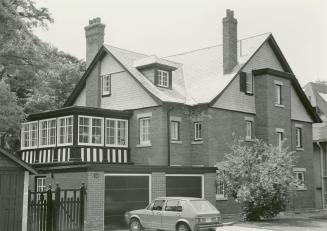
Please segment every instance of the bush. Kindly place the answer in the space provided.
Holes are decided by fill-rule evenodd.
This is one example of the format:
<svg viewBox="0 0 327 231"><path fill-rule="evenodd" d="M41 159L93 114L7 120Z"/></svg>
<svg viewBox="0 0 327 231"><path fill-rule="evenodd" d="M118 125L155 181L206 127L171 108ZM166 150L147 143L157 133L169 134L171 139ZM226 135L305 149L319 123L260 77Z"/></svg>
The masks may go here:
<svg viewBox="0 0 327 231"><path fill-rule="evenodd" d="M252 142L246 142L242 140L235 140L231 147L231 153L225 154L225 161L217 163L218 170L217 173L217 181L223 181L225 188L225 192L228 197L235 199L236 202L240 204L246 220L259 220L262 218L270 218L276 216L279 212L284 211L297 183L293 171L295 160L294 152L290 152L285 148L268 145L261 140L256 139Z"/></svg>

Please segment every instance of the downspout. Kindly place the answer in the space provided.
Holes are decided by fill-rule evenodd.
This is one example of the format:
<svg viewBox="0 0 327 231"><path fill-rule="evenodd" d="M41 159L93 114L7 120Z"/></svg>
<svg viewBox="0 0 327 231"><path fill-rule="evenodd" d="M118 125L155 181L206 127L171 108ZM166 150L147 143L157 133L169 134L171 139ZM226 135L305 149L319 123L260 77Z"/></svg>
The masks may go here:
<svg viewBox="0 0 327 231"><path fill-rule="evenodd" d="M324 176L323 155L323 149L319 141L316 142L320 150L320 166L321 184L322 200L322 205L323 209L327 208L325 206L325 197L324 180Z"/></svg>
<svg viewBox="0 0 327 231"><path fill-rule="evenodd" d="M171 157L170 140L170 112L177 106L175 105L171 107L167 110L167 165L170 166L171 164Z"/></svg>

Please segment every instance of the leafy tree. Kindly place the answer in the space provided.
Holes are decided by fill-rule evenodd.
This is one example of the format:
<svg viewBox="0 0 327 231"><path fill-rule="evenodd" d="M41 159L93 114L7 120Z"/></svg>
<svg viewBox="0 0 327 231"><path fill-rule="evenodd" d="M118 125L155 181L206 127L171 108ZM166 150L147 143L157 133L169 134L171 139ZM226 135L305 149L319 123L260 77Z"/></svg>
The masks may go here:
<svg viewBox="0 0 327 231"><path fill-rule="evenodd" d="M231 152L225 155L225 160L217 164L218 169L217 178L219 182L224 182L227 195L241 205L246 220L259 220L262 218L268 218L276 216L279 212L284 211L297 183L292 170L295 162L295 157L293 152L289 152L286 148L272 146L267 144L261 140L256 139L251 143L235 139L231 147Z"/></svg>

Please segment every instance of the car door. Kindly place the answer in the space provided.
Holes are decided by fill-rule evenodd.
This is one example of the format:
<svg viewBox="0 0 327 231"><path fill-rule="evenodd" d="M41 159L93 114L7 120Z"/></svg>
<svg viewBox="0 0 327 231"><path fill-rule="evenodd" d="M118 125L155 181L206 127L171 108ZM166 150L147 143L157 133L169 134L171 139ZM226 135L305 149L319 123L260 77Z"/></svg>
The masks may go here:
<svg viewBox="0 0 327 231"><path fill-rule="evenodd" d="M164 210L162 213L162 228L168 230L175 230L175 226L177 221L181 216L181 212L183 212L179 209L181 208L180 200L174 199L170 199L172 200L167 200L167 201L165 205Z"/></svg>
<svg viewBox="0 0 327 231"><path fill-rule="evenodd" d="M143 219L143 224L144 228L161 229L162 227L162 220L161 222L162 216L162 212L165 201L164 199L159 199L154 201L152 206L152 208L150 204L149 209L146 210Z"/></svg>

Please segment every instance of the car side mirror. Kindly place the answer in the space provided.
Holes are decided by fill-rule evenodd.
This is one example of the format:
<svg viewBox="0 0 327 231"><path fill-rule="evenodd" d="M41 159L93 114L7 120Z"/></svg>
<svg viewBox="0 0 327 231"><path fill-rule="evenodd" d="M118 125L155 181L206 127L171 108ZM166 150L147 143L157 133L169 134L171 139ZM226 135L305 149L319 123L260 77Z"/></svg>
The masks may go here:
<svg viewBox="0 0 327 231"><path fill-rule="evenodd" d="M176 210L179 212L182 212L182 206L177 206Z"/></svg>

